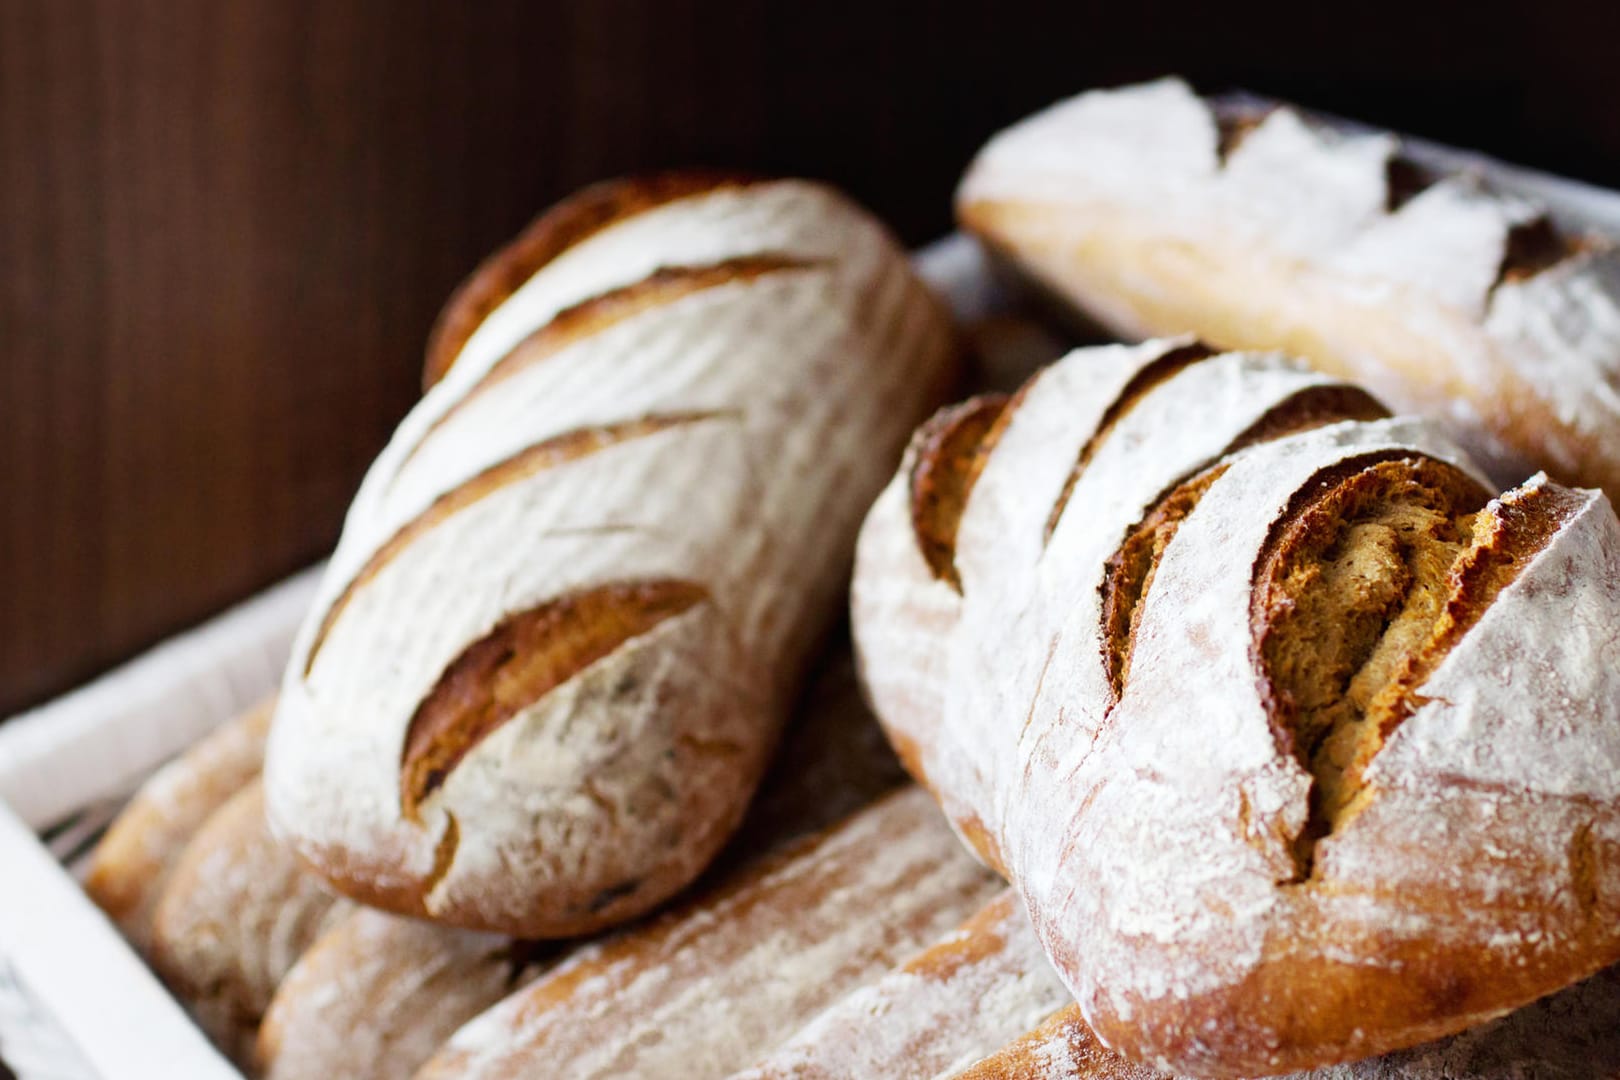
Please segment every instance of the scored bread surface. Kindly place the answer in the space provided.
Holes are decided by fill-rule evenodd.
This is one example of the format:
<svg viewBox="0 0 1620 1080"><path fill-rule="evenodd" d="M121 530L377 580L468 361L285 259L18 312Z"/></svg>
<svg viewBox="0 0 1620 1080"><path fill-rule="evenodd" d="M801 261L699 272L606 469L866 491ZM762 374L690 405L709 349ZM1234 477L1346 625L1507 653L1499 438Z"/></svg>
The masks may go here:
<svg viewBox="0 0 1620 1080"><path fill-rule="evenodd" d="M1227 348L1282 348L1340 376L1355 378L1395 407L1435 416L1500 478L1516 479L1538 466L1562 480L1620 491L1620 256L1611 240L1552 220L1544 207L1497 190L1473 173L1430 175L1405 158L1395 135L1332 130L1285 106L1263 112L1202 100L1177 79L1085 94L1059 103L998 135L981 152L957 193L962 222L1045 286L1113 331L1134 337L1189 331Z"/></svg>
<svg viewBox="0 0 1620 1080"><path fill-rule="evenodd" d="M917 457L941 444L922 438L873 510L861 537L854 594L856 641L872 701L909 765L940 799L965 839L1014 881L1055 966L1105 1042L1135 1060L1198 1076L1275 1073L1372 1055L1463 1029L1581 979L1620 957L1620 526L1603 496L1534 480L1497 500L1462 454L1425 421L1365 418L1366 402L1340 396L1350 417L1334 423L1324 378L1273 355L1229 353L1153 368L1185 345L1156 342L1079 351L1033 378L987 432L955 530L954 582L931 566L912 504Z"/></svg>
<svg viewBox="0 0 1620 1080"><path fill-rule="evenodd" d="M639 198L632 180L557 243L518 245L506 254L510 272L452 303L491 307L379 457L357 496L313 611L296 644L272 736L265 779L272 822L302 858L344 893L382 908L471 928L542 938L587 932L643 912L695 877L733 830L764 765L808 654L834 616L858 521L916 422L940 400L955 368L951 328L891 237L866 214L819 184L716 179Z"/></svg>
<svg viewBox="0 0 1620 1080"><path fill-rule="evenodd" d="M463 1024L540 975L566 953L570 943L534 944L499 935L460 930L375 911L358 910L322 935L283 980L265 1016L258 1041L258 1064L267 1080L323 1080L328 1077L387 1080L412 1074ZM742 828L705 880L722 889L724 875L810 832L824 828L900 785L905 779L876 722L861 701L847 642L839 641L820 662Z"/></svg>
<svg viewBox="0 0 1620 1080"><path fill-rule="evenodd" d="M872 980L965 917L997 892L1000 884L962 851L925 792L909 788L888 796L835 827L744 869L712 891L639 927L580 950L556 969L462 1028L418 1077L609 1077L722 1076L753 1061L847 991Z"/></svg>
<svg viewBox="0 0 1620 1080"><path fill-rule="evenodd" d="M1045 960L1017 894L1006 889L950 934L905 961L877 981L848 993L754 1066L734 1074L732 1080L851 1080L880 1076L892 1080L926 1080L953 1072L1023 1034L1048 1014L1069 1003L1069 994Z"/></svg>

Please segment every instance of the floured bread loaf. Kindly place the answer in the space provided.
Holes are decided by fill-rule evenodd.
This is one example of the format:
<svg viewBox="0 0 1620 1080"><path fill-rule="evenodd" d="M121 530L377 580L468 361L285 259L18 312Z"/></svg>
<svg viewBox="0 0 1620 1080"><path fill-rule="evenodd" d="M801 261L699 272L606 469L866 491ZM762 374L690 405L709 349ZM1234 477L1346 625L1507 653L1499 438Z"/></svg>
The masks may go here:
<svg viewBox="0 0 1620 1080"><path fill-rule="evenodd" d="M358 910L325 933L303 956L281 984L259 1030L258 1061L267 1080L388 1080L411 1075L464 1023L544 972L567 952L565 943L529 944L506 936L460 930L375 911ZM903 783L905 779L876 722L860 699L847 642L841 641L821 663L740 831L705 881L722 888L725 873L803 835L825 827Z"/></svg>
<svg viewBox="0 0 1620 1080"><path fill-rule="evenodd" d="M1079 95L1030 118L992 139L969 170L957 195L960 220L1033 277L1116 333L1132 337L1188 332L1227 348L1284 349L1335 375L1356 379L1398 409L1435 416L1497 475L1516 480L1538 466L1560 479L1620 493L1620 257L1610 240L1561 229L1541 207L1489 188L1475 175L1428 176L1403 157L1392 134L1345 134L1320 127L1288 107L1261 114L1202 101L1178 80Z"/></svg>
<svg viewBox="0 0 1620 1080"><path fill-rule="evenodd" d="M600 187L555 209L477 275L446 312L429 361L431 387L368 473L288 670L267 756L266 787L272 823L303 859L342 892L384 910L533 938L580 934L644 912L693 879L734 830L763 768L807 656L835 614L858 522L916 421L943 396L955 364L949 321L882 226L836 193L811 182L661 177Z"/></svg>
<svg viewBox="0 0 1620 1080"><path fill-rule="evenodd" d="M1602 494L1561 488L1539 477L1499 498L1429 422L1381 418L1372 398L1279 357L1152 342L1076 351L1007 398L978 399L926 424L862 530L853 595L856 641L871 699L910 769L936 793L966 839L1019 889L1049 956L1103 1041L1131 1059L1197 1077L1268 1074L1356 1059L1456 1032L1575 982L1620 959L1620 525Z"/></svg>
<svg viewBox="0 0 1620 1080"><path fill-rule="evenodd" d="M89 896L114 920L130 943L143 954L149 947L154 914L170 876L187 843L216 810L260 774L266 735L275 703L272 699L225 723L151 776L120 813L94 851L84 885Z"/></svg>
<svg viewBox="0 0 1620 1080"><path fill-rule="evenodd" d="M266 1012L257 1036L256 1063L265 1080L320 1080L337 1077L353 1080L386 1080L410 1076L462 1024L542 973L562 951L561 943L530 944L502 935L458 929L356 907L315 941L283 979Z"/></svg>
<svg viewBox="0 0 1620 1080"><path fill-rule="evenodd" d="M1610 968L1575 986L1462 1033L1376 1058L1296 1074L1299 1080L1537 1080L1603 1080L1620 1074L1620 968ZM1127 1061L1105 1048L1086 1025L1078 1007L1071 1005L1048 1018L1039 1027L968 1068L952 1074L952 1080L1173 1080L1167 1075Z"/></svg>
<svg viewBox="0 0 1620 1080"><path fill-rule="evenodd" d="M1007 889L948 936L904 962L877 981L847 994L753 1067L735 1074L732 1080L868 1080L931 1080L979 1059L1020 1036L1045 1016L1071 1003L1068 992L1047 963L1017 895Z"/></svg>
<svg viewBox="0 0 1620 1080"><path fill-rule="evenodd" d="M265 821L262 785L256 779L214 813L187 845L168 881L153 920L150 963L218 1045L239 1062L249 1061L259 1023L284 975L321 932L352 907L338 900L271 838Z"/></svg>
<svg viewBox="0 0 1620 1080"><path fill-rule="evenodd" d="M581 949L551 972L468 1024L418 1074L419 1080L544 1076L556 1078L722 1077L754 1060L847 991L870 981L985 903L1001 886L961 850L925 792L910 786L866 808L839 825L753 864L717 887L639 927Z"/></svg>

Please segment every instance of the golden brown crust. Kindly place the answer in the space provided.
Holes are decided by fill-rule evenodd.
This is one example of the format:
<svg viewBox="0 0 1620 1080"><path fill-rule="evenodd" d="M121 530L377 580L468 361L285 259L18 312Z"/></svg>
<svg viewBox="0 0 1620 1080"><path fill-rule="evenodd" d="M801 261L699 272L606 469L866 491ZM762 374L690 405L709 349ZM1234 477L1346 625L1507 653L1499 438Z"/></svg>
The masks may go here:
<svg viewBox="0 0 1620 1080"><path fill-rule="evenodd" d="M1610 968L1575 986L1458 1034L1376 1058L1295 1074L1296 1080L1500 1080L1511 1076L1543 1080L1606 1080L1620 1074L1620 969ZM951 1080L1171 1080L1166 1074L1128 1061L1106 1048L1086 1023L1077 1004L1058 1011L1026 1035L954 1076Z"/></svg>
<svg viewBox="0 0 1620 1080"><path fill-rule="evenodd" d="M913 788L886 797L830 830L781 848L657 919L586 949L461 1030L418 1077L681 1075L675 1061L690 1075L723 1075L748 1064L846 991L867 981L964 917L995 893L998 883L961 853L926 797Z"/></svg>
<svg viewBox="0 0 1620 1080"><path fill-rule="evenodd" d="M1195 508L1206 491L1225 472L1225 465L1216 465L1175 486L1160 498L1105 564L1103 590L1103 633L1113 697L1117 703L1127 678L1141 603L1149 588L1159 561L1182 522Z"/></svg>
<svg viewBox="0 0 1620 1080"><path fill-rule="evenodd" d="M110 916L135 948L144 952L149 946L153 919L165 886L186 845L211 815L258 774L275 701L273 696L237 718L225 723L149 779L109 828L93 854L84 887L88 895Z"/></svg>
<svg viewBox="0 0 1620 1080"><path fill-rule="evenodd" d="M502 936L464 931L362 908L345 918L313 944L283 981L265 1017L258 1040L258 1060L269 1080L334 1077L385 1080L412 1074L463 1023L540 975L573 948L571 944L524 943ZM860 695L847 641L836 641L821 660L742 828L697 888L703 888L767 852L830 825L904 783L904 775Z"/></svg>
<svg viewBox="0 0 1620 1080"><path fill-rule="evenodd" d="M424 391L439 381L454 363L465 343L487 316L528 279L563 252L605 228L650 209L724 187L732 187L757 182L757 178L743 174L693 170L613 180L593 185L562 201L536 219L515 240L485 260L451 296L430 333L424 365Z"/></svg>
<svg viewBox="0 0 1620 1080"><path fill-rule="evenodd" d="M1107 408L1095 429L1084 445L1050 513L1045 529L1045 536L1049 540L1065 509L1080 475L1108 436L1123 417L1153 390L1192 365L1216 355L1216 351L1203 343L1194 342L1170 350L1138 371Z"/></svg>
<svg viewBox="0 0 1620 1080"><path fill-rule="evenodd" d="M960 591L960 581L954 563L955 538L963 510L986 457L982 449L1008 403L1006 395L982 395L936 413L919 428L913 442L913 460L910 477L911 516L919 547L934 576Z"/></svg>
<svg viewBox="0 0 1620 1080"><path fill-rule="evenodd" d="M391 1080L412 1075L462 1023L537 977L567 950L564 946L526 943L495 935L449 929L368 909L355 909L321 935L282 981L259 1029L254 1060L264 1080Z"/></svg>
<svg viewBox="0 0 1620 1080"><path fill-rule="evenodd" d="M398 530L377 549L328 608L307 653L304 675L308 676L331 629L355 595L419 537L457 513L511 484L631 439L646 437L681 425L698 423L726 414L712 413L666 413L617 424L571 430L545 439L489 467L434 500L430 506Z"/></svg>
<svg viewBox="0 0 1620 1080"><path fill-rule="evenodd" d="M1451 573L1472 542L1473 517L1491 496L1478 482L1454 466L1431 459L1380 454L1341 462L1302 488L1273 527L1256 569L1251 618L1265 699L1279 743L1314 776L1311 819L1295 843L1298 881L1311 877L1314 846L1342 824L1363 787L1362 773L1398 723L1395 703L1401 699L1401 671L1431 631L1455 586Z"/></svg>
<svg viewBox="0 0 1620 1080"><path fill-rule="evenodd" d="M1183 519L1195 508L1200 497L1224 470L1224 466L1214 465L1177 483L1160 496L1106 563L1103 590L1103 631L1113 697L1117 702L1126 680L1139 606L1150 585L1154 569ZM1246 448L1336 422L1379 419L1389 415L1382 405L1362 389L1342 384L1316 384L1293 393L1269 409L1228 444L1222 456L1236 453ZM1137 395L1147 390L1137 387Z"/></svg>
<svg viewBox="0 0 1620 1080"><path fill-rule="evenodd" d="M271 837L264 816L263 787L256 779L217 811L186 848L164 892L154 922L151 965L215 1041L237 1061L247 1061L258 1024L281 978L326 925L336 900Z"/></svg>
<svg viewBox="0 0 1620 1080"><path fill-rule="evenodd" d="M683 580L613 584L551 601L512 615L452 661L412 717L405 739L400 782L401 806L407 817L416 819L419 805L434 792L464 756L510 718L586 668L667 619L674 618L709 598L706 588Z"/></svg>

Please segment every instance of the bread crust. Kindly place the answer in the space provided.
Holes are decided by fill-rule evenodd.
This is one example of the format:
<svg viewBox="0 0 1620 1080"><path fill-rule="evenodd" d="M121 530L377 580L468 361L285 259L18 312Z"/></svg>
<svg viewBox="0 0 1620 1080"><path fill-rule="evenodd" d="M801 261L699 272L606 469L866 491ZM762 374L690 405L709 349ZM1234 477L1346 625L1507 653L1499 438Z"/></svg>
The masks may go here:
<svg viewBox="0 0 1620 1080"><path fill-rule="evenodd" d="M853 603L860 663L880 718L972 845L1006 872L1028 904L1048 953L1103 1042L1135 1061L1198 1076L1266 1075L1361 1058L1456 1032L1566 986L1620 958L1613 913L1620 904L1620 686L1620 526L1601 494L1565 491L1540 478L1480 509L1449 575L1436 580L1451 599L1429 610L1431 651L1408 648L1388 668L1387 697L1404 703L1372 730L1347 809L1317 835L1313 794L1330 780L1277 723L1273 680L1250 617L1271 529L1302 505L1324 505L1344 475L1457 476L1458 493L1476 488L1480 476L1434 427L1417 420L1348 420L1295 433L1276 423L1270 441L1253 441L1255 426L1311 376L1276 356L1217 354L1161 382L1109 426L1110 406L1173 342L1078 352L1038 377L1017 401L962 509L953 555L962 595L933 575L905 504L909 459L870 515L860 543ZM1123 543L1164 497L1208 469L1213 473L1171 533L1158 537L1128 618L1108 617L1106 582ZM1095 431L1104 429L1050 533L1051 510ZM1499 555L1512 567L1483 592L1474 569ZM1129 660L1110 667L1110 634L1129 634ZM1531 539L1513 520L1529 515L1546 523ZM1408 571L1366 570L1371 585Z"/></svg>
<svg viewBox="0 0 1620 1080"><path fill-rule="evenodd" d="M450 369L470 337L491 312L549 262L596 233L651 209L723 188L740 187L761 179L747 174L697 170L646 175L632 183L605 181L588 187L572 195L532 222L520 235L484 261L452 294L430 332L423 369L423 390L433 387Z"/></svg>
<svg viewBox="0 0 1620 1080"><path fill-rule="evenodd" d="M877 981L846 995L751 1068L736 1073L731 1080L856 1080L880 1076L890 1080L927 1080L954 1072L960 1064L977 1060L1030 1027L1035 1020L1069 1003L1068 992L1047 963L1016 893L1007 889L946 937L910 958Z"/></svg>
<svg viewBox="0 0 1620 1080"><path fill-rule="evenodd" d="M1439 421L1502 481L1517 480L1538 466L1562 481L1620 492L1620 255L1599 237L1559 232L1541 207L1489 189L1475 176L1418 177L1392 134L1344 135L1322 128L1286 106L1258 116L1232 117L1173 79L1078 96L1020 123L988 144L963 180L957 199L960 221L1027 274L1113 332L1135 337L1190 331L1226 349L1284 349L1337 376L1363 383L1398 410L1421 412Z"/></svg>
<svg viewBox="0 0 1620 1080"><path fill-rule="evenodd" d="M585 934L641 914L693 880L734 831L765 765L803 668L841 604L840 585L862 512L912 428L944 395L956 368L950 323L891 237L865 213L823 186L793 180L739 183L658 179L602 188L589 196L591 229L543 225L481 276L513 284L467 339L452 368L407 417L363 484L311 616L295 646L265 768L271 820L299 857L345 895L396 913L531 939Z"/></svg>
<svg viewBox="0 0 1620 1080"><path fill-rule="evenodd" d="M273 696L221 726L151 776L115 819L93 853L84 884L86 892L114 921L131 944L143 954L149 949L153 919L164 889L186 844L216 810L259 774L274 703Z"/></svg>
<svg viewBox="0 0 1620 1080"><path fill-rule="evenodd" d="M873 979L981 905L1000 885L962 853L925 794L910 787L879 801L834 828L758 861L708 893L637 928L583 949L548 974L468 1024L417 1074L420 1079L525 1076L585 1077L724 1075L747 1064L847 991Z"/></svg>
<svg viewBox="0 0 1620 1080"><path fill-rule="evenodd" d="M255 779L222 806L187 845L165 889L153 922L151 965L220 1047L242 1064L250 1061L258 1024L282 978L316 937L348 909L272 839L265 821L262 785Z"/></svg>
<svg viewBox="0 0 1620 1080"><path fill-rule="evenodd" d="M363 909L339 922L310 948L282 982L262 1024L257 1045L259 1067L269 1080L333 1077L386 1080L415 1073L462 1024L542 974L570 951L568 943L526 943L504 936L453 929ZM713 883L784 844L831 825L905 782L905 777L859 693L848 642L840 637L822 660L743 827L705 879Z"/></svg>
<svg viewBox="0 0 1620 1080"><path fill-rule="evenodd" d="M1594 1080L1620 1073L1620 968L1610 968L1572 987L1462 1033L1381 1057L1295 1074L1299 1080L1494 1080L1501 1077L1533 1076L1540 1080ZM1072 1004L1049 1017L1030 1032L968 1068L952 1074L952 1080L1169 1080L1168 1075L1127 1061L1107 1049L1088 1028L1078 1006Z"/></svg>

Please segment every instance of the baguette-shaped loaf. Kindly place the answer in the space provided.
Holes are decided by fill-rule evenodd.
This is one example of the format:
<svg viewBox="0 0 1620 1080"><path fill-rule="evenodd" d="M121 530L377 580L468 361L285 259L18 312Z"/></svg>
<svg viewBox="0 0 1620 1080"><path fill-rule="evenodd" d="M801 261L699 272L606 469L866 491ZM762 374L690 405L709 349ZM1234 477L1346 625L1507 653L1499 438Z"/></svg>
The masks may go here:
<svg viewBox="0 0 1620 1080"><path fill-rule="evenodd" d="M1610 968L1583 982L1501 1018L1481 1024L1462 1033L1376 1058L1296 1074L1296 1080L1506 1080L1523 1077L1538 1080L1604 1080L1620 1074L1620 968ZM1078 1006L1070 1005L994 1054L953 1075L952 1080L1173 1080L1170 1076L1124 1060L1104 1047L1088 1028Z"/></svg>
<svg viewBox="0 0 1620 1080"><path fill-rule="evenodd" d="M1459 1031L1584 978L1620 958L1620 524L1601 493L1563 489L1539 477L1497 499L1455 449L1426 421L1379 418L1371 398L1274 355L1217 353L1172 341L1075 351L1013 395L949 409L925 426L862 530L853 600L858 655L875 708L910 768L936 793L965 838L1019 889L1051 959L1103 1041L1133 1060L1200 1077L1272 1074L1373 1055Z"/></svg>
<svg viewBox="0 0 1620 1080"><path fill-rule="evenodd" d="M992 139L969 170L957 195L960 220L1039 282L1116 333L1131 337L1190 332L1225 348L1282 349L1366 386L1397 409L1436 417L1499 478L1516 479L1540 466L1562 481L1597 486L1620 498L1620 255L1610 240L1559 229L1541 206L1489 188L1476 174L1428 175L1402 157L1399 140L1390 134L1348 134L1323 127L1287 107L1265 113L1201 100L1180 80L1082 94L1039 113Z"/></svg>
<svg viewBox="0 0 1620 1080"><path fill-rule="evenodd" d="M1007 889L951 934L917 954L875 982L844 996L756 1065L735 1075L732 1080L865 1080L931 1080L977 1060L1027 1031L1040 1020L1072 1002L1066 989L1047 963L1017 894Z"/></svg>
<svg viewBox="0 0 1620 1080"><path fill-rule="evenodd" d="M217 811L187 845L167 883L153 920L151 965L220 1047L241 1063L250 1060L259 1023L280 982L302 953L350 907L336 898L271 837L265 819L262 785L255 779Z"/></svg>
<svg viewBox="0 0 1620 1080"><path fill-rule="evenodd" d="M373 906L469 928L537 938L581 934L644 912L696 877L736 827L771 750L808 655L836 613L858 523L915 424L942 396L955 368L949 321L882 226L835 192L810 182L664 178L606 186L549 214L452 301L429 368L440 377L403 422L362 485L310 618L297 639L270 741L265 779L272 823L303 858L339 890Z"/></svg>
<svg viewBox="0 0 1620 1080"><path fill-rule="evenodd" d="M86 892L114 921L133 946L144 954L149 947L153 917L170 875L187 843L220 806L258 776L262 765L265 739L274 707L273 698L227 722L152 775L120 813L94 851L85 882Z"/></svg>
<svg viewBox="0 0 1620 1080"><path fill-rule="evenodd" d="M455 929L374 911L357 911L324 934L302 957L281 984L260 1028L259 1063L267 1080L388 1080L413 1074L464 1023L546 970L564 952L498 935ZM710 876L758 858L782 844L829 825L901 784L905 779L876 722L860 698L847 642L842 642L822 661L741 829Z"/></svg>
<svg viewBox="0 0 1620 1080"><path fill-rule="evenodd" d="M783 850L683 906L602 943L585 947L545 976L470 1023L417 1075L422 1079L544 1076L567 1080L587 1077L720 1078L750 1063L844 993L874 979L993 897L1000 884L965 855L925 793L910 787L878 802L826 832Z"/></svg>

